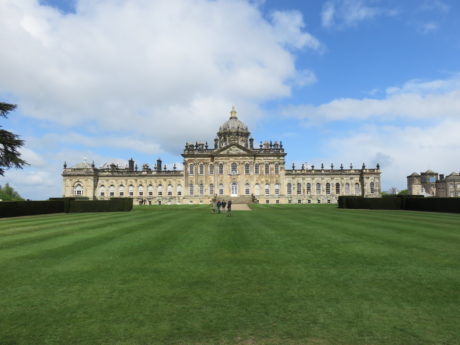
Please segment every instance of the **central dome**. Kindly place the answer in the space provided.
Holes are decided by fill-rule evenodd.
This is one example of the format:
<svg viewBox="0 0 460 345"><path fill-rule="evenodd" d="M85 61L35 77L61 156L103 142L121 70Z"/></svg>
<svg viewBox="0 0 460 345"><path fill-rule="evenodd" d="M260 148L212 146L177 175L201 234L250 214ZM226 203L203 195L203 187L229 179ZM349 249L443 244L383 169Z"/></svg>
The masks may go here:
<svg viewBox="0 0 460 345"><path fill-rule="evenodd" d="M248 143L250 133L247 126L242 122L238 119L236 110L233 106L230 114L230 118L220 127L215 140L215 147L223 147L232 144L236 143L248 148L249 142Z"/></svg>
<svg viewBox="0 0 460 345"><path fill-rule="evenodd" d="M233 107L230 113L230 119L225 122L219 129L219 133L224 132L231 132L248 133L248 128L243 122L238 119L237 114L237 113L234 107Z"/></svg>

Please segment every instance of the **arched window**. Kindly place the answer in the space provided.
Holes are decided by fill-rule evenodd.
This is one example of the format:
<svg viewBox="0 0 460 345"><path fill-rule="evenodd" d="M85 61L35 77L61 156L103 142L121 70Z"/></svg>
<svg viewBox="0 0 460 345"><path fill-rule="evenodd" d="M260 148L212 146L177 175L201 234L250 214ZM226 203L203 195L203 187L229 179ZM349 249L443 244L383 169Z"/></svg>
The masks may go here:
<svg viewBox="0 0 460 345"><path fill-rule="evenodd" d="M204 186L201 182L201 184L199 184L199 193L200 195L204 195Z"/></svg>
<svg viewBox="0 0 460 345"><path fill-rule="evenodd" d="M238 173L237 167L237 163L232 163L231 166L231 174L233 175Z"/></svg>
<svg viewBox="0 0 460 345"><path fill-rule="evenodd" d="M143 187L144 186L140 185L138 187L138 194L139 196L143 196Z"/></svg>
<svg viewBox="0 0 460 345"><path fill-rule="evenodd" d="M326 183L326 194L331 194L331 188L330 183Z"/></svg>
<svg viewBox="0 0 460 345"><path fill-rule="evenodd" d="M293 184L289 183L287 185L287 194L290 195L292 194L292 185Z"/></svg>
<svg viewBox="0 0 460 345"><path fill-rule="evenodd" d="M255 195L258 196L260 195L260 185L258 184L256 184L254 190Z"/></svg>
<svg viewBox="0 0 460 345"><path fill-rule="evenodd" d="M302 194L302 190L301 183L297 183L297 195L301 195Z"/></svg>
<svg viewBox="0 0 460 345"><path fill-rule="evenodd" d="M189 175L193 175L194 173L194 165L193 164L189 164Z"/></svg>
<svg viewBox="0 0 460 345"><path fill-rule="evenodd" d="M231 189L231 195L233 196L237 196L238 194L238 184L236 182L232 182L230 187Z"/></svg>
<svg viewBox="0 0 460 345"><path fill-rule="evenodd" d="M219 195L223 195L224 193L224 189L223 184L219 184Z"/></svg>
<svg viewBox="0 0 460 345"><path fill-rule="evenodd" d="M119 187L119 196L124 196L124 187L125 186L121 185Z"/></svg>
<svg viewBox="0 0 460 345"><path fill-rule="evenodd" d="M265 195L269 195L270 193L270 188L269 184L265 184Z"/></svg>
<svg viewBox="0 0 460 345"><path fill-rule="evenodd" d="M181 184L178 184L177 187L177 195L180 196L182 195L182 188Z"/></svg>
<svg viewBox="0 0 460 345"><path fill-rule="evenodd" d="M251 184L247 183L245 185L245 194L248 195L250 194L250 185Z"/></svg>
<svg viewBox="0 0 460 345"><path fill-rule="evenodd" d="M275 194L278 195L279 195L279 184L275 184Z"/></svg>
<svg viewBox="0 0 460 345"><path fill-rule="evenodd" d="M162 196L162 184L159 184L157 187L157 194L158 196Z"/></svg>
<svg viewBox="0 0 460 345"><path fill-rule="evenodd" d="M105 196L105 189L104 185L101 185L99 189L99 194L102 198L103 197Z"/></svg>
<svg viewBox="0 0 460 345"><path fill-rule="evenodd" d="M311 183L307 183L307 194L311 194Z"/></svg>
<svg viewBox="0 0 460 345"><path fill-rule="evenodd" d="M245 165L245 175L249 175L250 173L250 166L247 162Z"/></svg>
<svg viewBox="0 0 460 345"><path fill-rule="evenodd" d="M223 171L224 169L223 163L220 163L219 166L219 175L223 175Z"/></svg>
<svg viewBox="0 0 460 345"><path fill-rule="evenodd" d="M190 183L189 186L189 195L192 196L193 196L194 192L194 187L193 183Z"/></svg>
<svg viewBox="0 0 460 345"><path fill-rule="evenodd" d="M199 166L199 175L203 175L204 173L204 166L205 165L201 164Z"/></svg>
<svg viewBox="0 0 460 345"><path fill-rule="evenodd" d="M209 193L210 195L214 195L214 184L210 184L209 187Z"/></svg>
<svg viewBox="0 0 460 345"><path fill-rule="evenodd" d="M171 184L168 184L167 189L167 195L170 196L172 195L172 191L173 189Z"/></svg>
<svg viewBox="0 0 460 345"><path fill-rule="evenodd" d="M82 196L83 194L83 188L81 184L77 184L76 186L75 184L74 190L74 194L77 196Z"/></svg>
<svg viewBox="0 0 460 345"><path fill-rule="evenodd" d="M148 194L149 196L153 196L153 187L150 183L147 188L148 190Z"/></svg>
<svg viewBox="0 0 460 345"><path fill-rule="evenodd" d="M321 195L321 185L322 184L318 183L316 185L316 193L317 195Z"/></svg>
<svg viewBox="0 0 460 345"><path fill-rule="evenodd" d="M335 188L336 186L335 190L337 195L340 195L340 183L336 183Z"/></svg>
<svg viewBox="0 0 460 345"><path fill-rule="evenodd" d="M267 164L265 164L265 173L267 176L270 172L270 166L267 162Z"/></svg>
<svg viewBox="0 0 460 345"><path fill-rule="evenodd" d="M115 189L114 185L110 185L109 189L109 193L110 197L113 197L114 195Z"/></svg>
<svg viewBox="0 0 460 345"><path fill-rule="evenodd" d="M351 184L347 183L345 185L345 194L348 195L350 194L350 185Z"/></svg>
<svg viewBox="0 0 460 345"><path fill-rule="evenodd" d="M359 183L355 183L355 195L360 195L360 188Z"/></svg>
<svg viewBox="0 0 460 345"><path fill-rule="evenodd" d="M277 162L275 165L275 174L278 175L279 173L279 165Z"/></svg>
<svg viewBox="0 0 460 345"><path fill-rule="evenodd" d="M375 187L374 182L370 182L370 193L372 193L372 195L375 191Z"/></svg>
<svg viewBox="0 0 460 345"><path fill-rule="evenodd" d="M128 191L129 189L129 196L133 196L134 194L134 187L133 185L129 185Z"/></svg>
<svg viewBox="0 0 460 345"><path fill-rule="evenodd" d="M214 166L215 165L211 164L209 166L209 173L210 175L214 175Z"/></svg>
<svg viewBox="0 0 460 345"><path fill-rule="evenodd" d="M259 165L257 162L254 166L254 174L258 175L259 173Z"/></svg>

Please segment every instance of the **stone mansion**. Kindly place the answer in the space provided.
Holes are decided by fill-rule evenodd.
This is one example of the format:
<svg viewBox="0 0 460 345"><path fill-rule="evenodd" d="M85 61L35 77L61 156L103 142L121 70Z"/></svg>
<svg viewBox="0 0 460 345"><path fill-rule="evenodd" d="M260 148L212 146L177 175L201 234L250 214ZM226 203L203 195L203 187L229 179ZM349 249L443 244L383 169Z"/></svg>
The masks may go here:
<svg viewBox="0 0 460 345"><path fill-rule="evenodd" d="M86 162L69 167L64 163L63 177L65 197L78 196L104 200L113 197L132 197L136 203L142 202L152 204L207 204L214 197L225 199L233 198L235 202L255 202L271 204L303 203L336 203L339 195L353 195L379 198L381 189L380 177L381 173L379 166L369 169L363 164L362 168L344 168L342 164L336 169L332 164L330 168L303 165L296 169L294 164L290 170L285 167L286 152L281 142L265 142L256 147L247 126L237 118L237 112L233 108L227 121L220 127L212 147L205 143L186 143L182 154L184 170L162 168L162 162L159 158L154 168L145 163L139 170L132 158L124 168L114 164L105 164L100 168Z"/></svg>

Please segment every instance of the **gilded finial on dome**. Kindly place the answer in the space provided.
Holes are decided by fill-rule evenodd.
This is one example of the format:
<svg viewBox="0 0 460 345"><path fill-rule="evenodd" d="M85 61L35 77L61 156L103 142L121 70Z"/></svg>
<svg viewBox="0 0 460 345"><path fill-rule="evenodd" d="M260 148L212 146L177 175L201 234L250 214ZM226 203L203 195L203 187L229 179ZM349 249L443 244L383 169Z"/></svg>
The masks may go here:
<svg viewBox="0 0 460 345"><path fill-rule="evenodd" d="M232 109L230 113L231 114L230 118L237 118L237 112L234 105L233 107L232 105Z"/></svg>

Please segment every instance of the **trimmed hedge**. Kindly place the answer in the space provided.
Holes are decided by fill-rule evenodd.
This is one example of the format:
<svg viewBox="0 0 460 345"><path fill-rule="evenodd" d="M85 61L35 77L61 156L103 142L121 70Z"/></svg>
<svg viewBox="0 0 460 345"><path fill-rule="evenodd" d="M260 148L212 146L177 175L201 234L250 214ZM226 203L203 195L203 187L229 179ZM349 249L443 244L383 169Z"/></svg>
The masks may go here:
<svg viewBox="0 0 460 345"><path fill-rule="evenodd" d="M22 201L0 202L0 218L7 217L13 217L31 215L45 214L56 213L63 213L65 210L65 204L61 201L54 200L52 201Z"/></svg>
<svg viewBox="0 0 460 345"><path fill-rule="evenodd" d="M85 212L114 212L131 211L133 207L133 199L129 198L113 198L109 200L84 201L74 200L70 200L69 207L69 213Z"/></svg>
<svg viewBox="0 0 460 345"><path fill-rule="evenodd" d="M110 212L131 211L133 207L133 199L129 198L113 198L109 200L97 201L88 201L72 198L51 198L47 201L22 201L0 202L0 218L43 214L58 213L92 212Z"/></svg>
<svg viewBox="0 0 460 345"><path fill-rule="evenodd" d="M338 203L339 208L362 209L395 209L420 211L443 212L460 212L460 198L445 198L431 197L425 198L422 196L401 196L378 198L369 198L349 196L339 196Z"/></svg>

